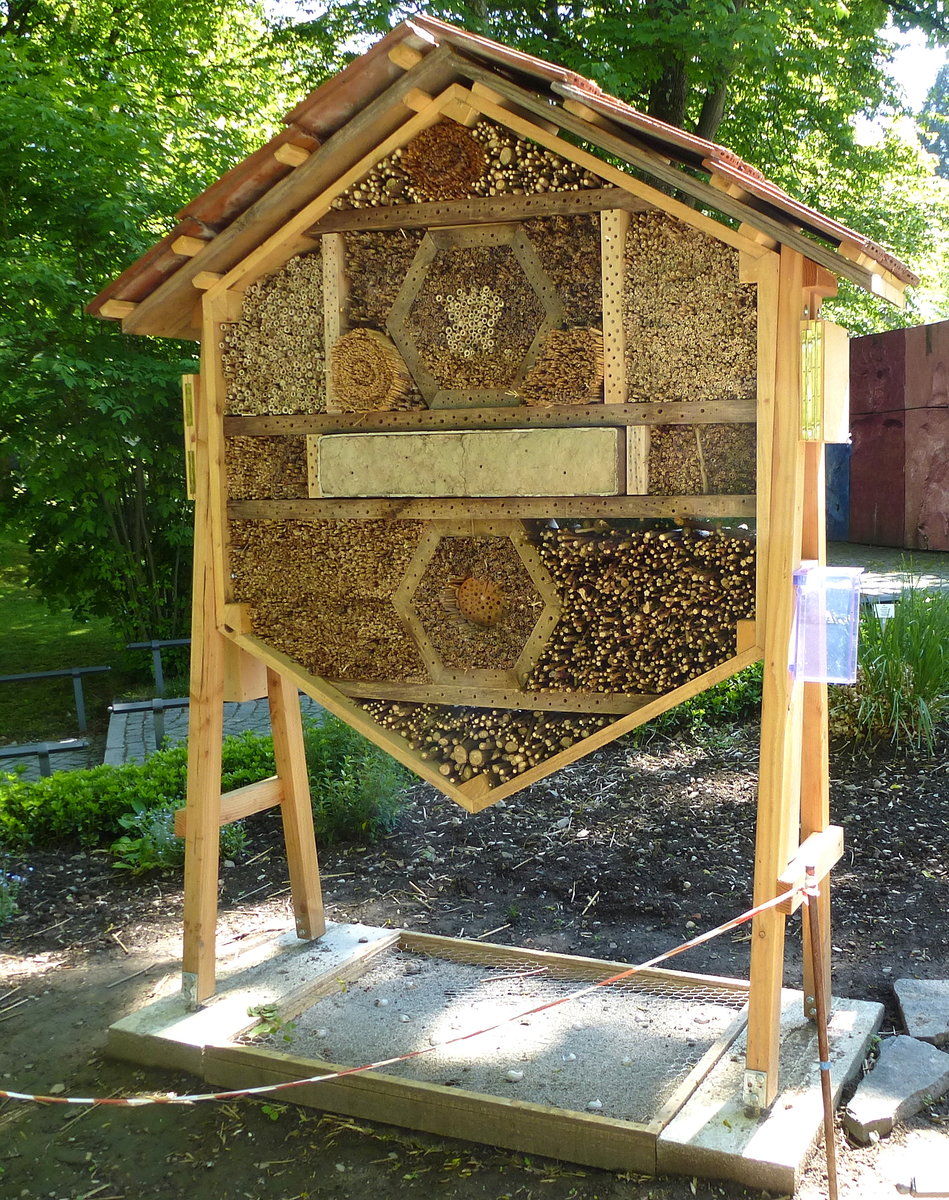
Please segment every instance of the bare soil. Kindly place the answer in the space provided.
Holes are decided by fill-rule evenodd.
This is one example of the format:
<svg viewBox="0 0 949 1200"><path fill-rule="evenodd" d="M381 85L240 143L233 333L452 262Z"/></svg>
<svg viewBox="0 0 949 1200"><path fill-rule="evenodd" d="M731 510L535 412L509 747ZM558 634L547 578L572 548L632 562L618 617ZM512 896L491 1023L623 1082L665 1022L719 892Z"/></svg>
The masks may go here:
<svg viewBox="0 0 949 1200"><path fill-rule="evenodd" d="M637 962L742 912L750 902L757 750L752 730L706 744L686 740L615 745L482 814L470 816L420 784L394 833L379 845L332 848L321 854L329 917ZM273 1098L182 1107L88 1108L0 1102L0 1197L118 1200L207 1195L219 1200L445 1196L471 1200L678 1200L726 1196L746 1200L757 1194L730 1184L602 1172L313 1112ZM182 898L179 874L134 878L113 869L106 852L82 853L68 847L10 864L24 876L19 914L5 927L0 955L0 1087L24 1093L105 1096L202 1089L193 1078L106 1060L101 1053L109 1023L146 1003L163 977L178 970ZM902 976L949 979L949 763L944 759L866 759L837 754L832 766L832 813L846 829L847 850L835 873L834 963L836 993L886 1004L884 1035L900 1030L890 984ZM230 954L246 939L290 925L285 865L277 823L266 814L249 821L250 847L245 861L222 869L219 946ZM949 1102L935 1103L876 1147L854 1148L839 1134L841 1196L846 1200L894 1198L928 1159L949 1161ZM747 973L749 936L740 929L676 960L682 969L741 976ZM800 983L800 925L797 916L789 924L787 983ZM816 1153L799 1195L809 1200L827 1195L820 1152Z"/></svg>

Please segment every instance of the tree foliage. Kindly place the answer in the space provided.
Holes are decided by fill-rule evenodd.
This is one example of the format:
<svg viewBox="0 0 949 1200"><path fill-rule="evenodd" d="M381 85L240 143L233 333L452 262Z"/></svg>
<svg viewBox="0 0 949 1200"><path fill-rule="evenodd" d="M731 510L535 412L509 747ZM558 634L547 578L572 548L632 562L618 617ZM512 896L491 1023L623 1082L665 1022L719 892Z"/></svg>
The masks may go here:
<svg viewBox="0 0 949 1200"><path fill-rule="evenodd" d="M84 315L83 304L164 233L172 213L267 136L275 119L310 83L305 43L282 27L268 27L258 6L234 0L203 6L163 0L10 0L0 8L0 464L0 516L27 533L32 551L31 579L52 603L70 606L78 616L106 614L126 638L179 635L186 628L190 566L190 513L182 497L179 374L192 366L193 346L127 337L115 326Z"/></svg>

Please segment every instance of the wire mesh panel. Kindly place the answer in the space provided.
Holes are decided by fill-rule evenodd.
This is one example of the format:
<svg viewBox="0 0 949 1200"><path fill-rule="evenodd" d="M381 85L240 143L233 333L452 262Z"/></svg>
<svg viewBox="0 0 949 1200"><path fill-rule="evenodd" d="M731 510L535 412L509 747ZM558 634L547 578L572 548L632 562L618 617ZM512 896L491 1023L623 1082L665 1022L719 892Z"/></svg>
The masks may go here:
<svg viewBox="0 0 949 1200"><path fill-rule="evenodd" d="M584 991L611 972L592 968L587 978L578 977L575 966L535 961L499 947L484 947L483 962L463 961L466 949L461 943L455 956L449 946L432 955L393 947L354 982L343 982L280 1031L280 1049L303 1056L352 1066L413 1054L417 1055L381 1068L384 1072L406 1078L641 1123L652 1121L691 1071L716 1044L724 1053L745 1002L745 992L714 983L680 977L638 976Z"/></svg>

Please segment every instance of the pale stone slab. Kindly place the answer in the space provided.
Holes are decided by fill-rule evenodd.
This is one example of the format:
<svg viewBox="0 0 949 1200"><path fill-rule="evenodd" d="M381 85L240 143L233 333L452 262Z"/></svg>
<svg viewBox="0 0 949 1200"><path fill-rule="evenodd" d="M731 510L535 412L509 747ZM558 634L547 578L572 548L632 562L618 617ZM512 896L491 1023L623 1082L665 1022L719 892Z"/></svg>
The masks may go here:
<svg viewBox="0 0 949 1200"><path fill-rule="evenodd" d="M623 430L615 428L585 428L581 428L322 435L316 439L318 483L322 497L457 497L608 496L625 494Z"/></svg>
<svg viewBox="0 0 949 1200"><path fill-rule="evenodd" d="M949 1046L949 980L933 980L899 979L893 986L908 1036L940 1046Z"/></svg>
<svg viewBox="0 0 949 1200"><path fill-rule="evenodd" d="M660 1134L657 1145L657 1172L730 1179L748 1186L786 1194L794 1193L801 1173L821 1131L823 1117L816 1027L803 1016L802 992L786 990L782 993L779 1095L769 1110L757 1118L746 1115L742 1092L745 1044L744 1034ZM859 1071L871 1039L882 1021L883 1007L875 1003L834 998L829 1025L832 1090L836 1101L845 1083Z"/></svg>
<svg viewBox="0 0 949 1200"><path fill-rule="evenodd" d="M360 951L370 952L380 941L392 941L392 931L356 924L339 925L328 923L326 932L320 939L303 941L290 932L280 937L269 936L256 950L245 953L229 968L225 965L217 972L217 994L196 1010L187 1008L180 991L180 975L169 976L162 997L114 1023L109 1027L106 1051L112 1056L146 1065L185 1070L200 1076L203 1047L235 1038L255 1022L247 1009L279 1003L285 1007L288 995L305 992L309 984L352 959Z"/></svg>
<svg viewBox="0 0 949 1200"><path fill-rule="evenodd" d="M885 1136L900 1122L915 1114L929 1101L938 1099L949 1090L949 1055L929 1044L904 1035L883 1041L878 1061L872 1071L862 1081L844 1113L844 1126L856 1140L867 1143L872 1135Z"/></svg>

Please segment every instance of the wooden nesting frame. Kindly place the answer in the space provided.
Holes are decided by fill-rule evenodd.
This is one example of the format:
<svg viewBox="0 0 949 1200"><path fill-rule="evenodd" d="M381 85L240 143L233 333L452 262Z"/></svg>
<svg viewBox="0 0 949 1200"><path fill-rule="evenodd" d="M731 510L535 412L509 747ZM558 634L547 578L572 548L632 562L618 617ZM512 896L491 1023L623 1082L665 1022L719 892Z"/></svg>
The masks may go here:
<svg viewBox="0 0 949 1200"><path fill-rule="evenodd" d="M800 439L800 318L805 309L812 320L836 273L896 299L893 278L815 242L757 209L745 193L716 189L682 173L584 104L557 104L444 47L423 55L405 48L390 60L406 72L338 134L292 168L292 187L319 181L276 229L269 225L229 264L218 257L224 233L202 255L221 268L193 276L201 296L202 364L192 437L196 500L194 641L188 807L182 820L186 837L184 990L195 1004L214 993L218 828L225 821L278 802L284 819L298 934L316 938L324 928L295 690L302 689L473 812L595 749L760 657L765 661L754 900L770 900L799 865L802 841L828 871L836 852L828 842L826 687L795 682L787 670L793 570L802 558L824 561L823 446ZM628 697L630 708L609 725L501 788L488 789L477 776L461 786L446 786L399 736L373 722L343 685L315 678L254 634L252 613L234 601L227 559L227 517L255 520L392 518L475 522L562 518L756 517L759 546L756 621L739 623L734 657L662 697ZM224 385L218 348L220 326L239 316L242 290L322 238L327 345L346 328L344 241L346 229L451 228L515 223L534 215L580 211L600 213L605 361L604 403L557 411L485 406L351 416L332 411L308 416L224 418ZM513 496L459 500L315 497L307 500L227 502L223 464L223 433L316 435L354 431L564 428L605 425L621 430L626 450L624 493L605 497ZM629 213L654 207L738 250L741 281L757 286L757 400L629 405L623 367L622 250ZM377 163L441 118L471 122L481 116L597 175L602 186L564 195L506 196L369 210L335 211L332 203ZM650 425L753 420L757 422L758 496L649 496L648 461ZM226 648L229 644L266 668L278 763L275 779L221 799L219 785ZM767 1107L776 1093L785 914L773 907L753 924L746 1090L748 1102ZM560 129L742 223L736 231L562 138L549 119L555 115ZM130 330L148 332L163 304L160 296L132 304L111 299L101 313L123 318ZM478 686L441 679L435 693L447 703L477 703ZM828 888L819 900L824 946L830 947ZM806 974L805 995L813 996L814 980Z"/></svg>

